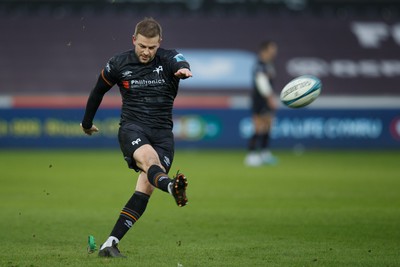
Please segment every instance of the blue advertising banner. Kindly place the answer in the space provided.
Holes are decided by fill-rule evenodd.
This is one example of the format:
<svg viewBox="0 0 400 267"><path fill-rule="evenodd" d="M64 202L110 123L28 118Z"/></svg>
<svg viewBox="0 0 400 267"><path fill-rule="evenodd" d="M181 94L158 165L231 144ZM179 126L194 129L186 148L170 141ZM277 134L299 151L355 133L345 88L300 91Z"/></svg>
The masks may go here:
<svg viewBox="0 0 400 267"><path fill-rule="evenodd" d="M277 114L271 134L271 145L275 148L294 148L299 146L309 148L349 148L376 149L381 148L400 149L400 110L396 109L302 109L297 110L281 109ZM95 123L100 129L99 133L90 137L83 134L79 126L82 113L82 109L2 109L0 113L0 148L80 148L84 147L97 148L118 148L117 133L119 125L119 109L102 109L97 113ZM174 131L177 148L245 148L249 137L253 130L249 111L244 109L176 109L174 119Z"/></svg>

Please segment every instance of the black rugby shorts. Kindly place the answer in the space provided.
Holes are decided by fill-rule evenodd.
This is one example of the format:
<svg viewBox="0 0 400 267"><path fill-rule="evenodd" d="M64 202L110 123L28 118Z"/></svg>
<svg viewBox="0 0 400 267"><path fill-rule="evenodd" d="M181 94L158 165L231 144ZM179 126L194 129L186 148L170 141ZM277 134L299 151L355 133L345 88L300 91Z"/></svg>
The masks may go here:
<svg viewBox="0 0 400 267"><path fill-rule="evenodd" d="M157 129L144 127L137 125L133 123L125 123L120 126L118 136L119 141L121 150L129 168L133 169L137 172L141 171L136 164L135 160L133 159L133 155L134 151L143 145L148 144L154 148L158 155L161 163L168 173L172 164L174 155L174 137L172 131L169 129Z"/></svg>
<svg viewBox="0 0 400 267"><path fill-rule="evenodd" d="M266 99L258 99L252 101L252 113L256 115L264 115L273 112L273 111L266 101L264 100Z"/></svg>

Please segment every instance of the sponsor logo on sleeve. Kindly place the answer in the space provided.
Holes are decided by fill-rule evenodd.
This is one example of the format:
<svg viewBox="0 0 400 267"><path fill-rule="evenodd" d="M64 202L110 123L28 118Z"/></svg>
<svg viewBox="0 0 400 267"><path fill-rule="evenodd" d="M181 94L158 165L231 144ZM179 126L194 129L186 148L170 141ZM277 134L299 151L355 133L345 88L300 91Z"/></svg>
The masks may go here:
<svg viewBox="0 0 400 267"><path fill-rule="evenodd" d="M111 70L110 64L108 63L107 63L105 68L107 72L110 72Z"/></svg>
<svg viewBox="0 0 400 267"><path fill-rule="evenodd" d="M179 53L180 54L175 55L174 58L176 61L177 62L186 61L186 60L183 55Z"/></svg>

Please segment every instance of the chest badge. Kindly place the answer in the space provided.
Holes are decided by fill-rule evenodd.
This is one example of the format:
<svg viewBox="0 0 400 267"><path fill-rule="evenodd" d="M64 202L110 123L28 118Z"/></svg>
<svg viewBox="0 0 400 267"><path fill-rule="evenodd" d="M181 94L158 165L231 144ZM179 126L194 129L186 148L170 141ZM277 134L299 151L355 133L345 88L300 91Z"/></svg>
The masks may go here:
<svg viewBox="0 0 400 267"><path fill-rule="evenodd" d="M153 72L157 72L158 76L162 70L163 72L163 68L161 65L157 67L153 70Z"/></svg>

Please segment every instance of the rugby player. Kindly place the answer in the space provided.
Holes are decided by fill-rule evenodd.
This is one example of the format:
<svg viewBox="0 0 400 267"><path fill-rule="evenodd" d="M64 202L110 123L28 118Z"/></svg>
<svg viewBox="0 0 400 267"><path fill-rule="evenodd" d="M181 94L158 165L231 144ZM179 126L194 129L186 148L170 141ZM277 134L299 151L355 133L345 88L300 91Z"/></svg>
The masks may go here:
<svg viewBox="0 0 400 267"><path fill-rule="evenodd" d="M122 100L121 116L118 137L123 155L129 167L139 173L136 185L135 191L123 208L108 238L100 247L99 256L104 257L123 257L118 248L118 244L124 236L145 211L148 201L155 187L172 195L179 207L185 206L187 202L186 192L187 184L186 176L179 172L172 180L168 175L174 156L174 147L172 113L174 100L177 94L180 79L185 79L193 76L189 64L181 54L174 50L167 50L159 47L162 40L162 29L159 23L152 18L145 18L136 25L133 37L133 49L116 55L111 58L99 75L97 82L88 99L84 116L81 125L85 134L91 135L99 130L92 122L104 96L114 85L118 85Z"/></svg>
<svg viewBox="0 0 400 267"><path fill-rule="evenodd" d="M249 166L259 166L262 164L273 164L277 161L270 151L269 146L270 132L275 111L277 107L273 90L273 81L276 75L274 64L273 62L277 54L277 44L271 41L266 41L261 43L258 55L258 60L253 70L253 89L251 94L252 112L252 117L254 128L254 132L248 143L248 148L249 152L245 159L245 164Z"/></svg>

